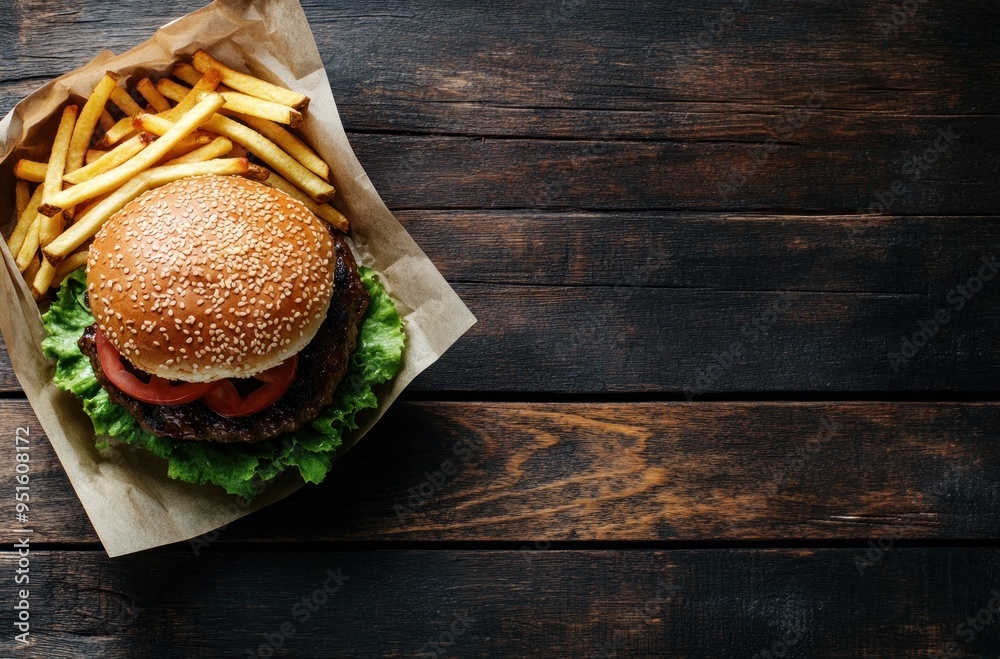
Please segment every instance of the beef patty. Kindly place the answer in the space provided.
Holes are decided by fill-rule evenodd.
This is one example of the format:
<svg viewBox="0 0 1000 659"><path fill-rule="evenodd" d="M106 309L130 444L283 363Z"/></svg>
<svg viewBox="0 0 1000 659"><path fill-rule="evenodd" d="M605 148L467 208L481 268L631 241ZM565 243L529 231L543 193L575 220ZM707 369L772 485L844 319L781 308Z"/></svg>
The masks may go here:
<svg viewBox="0 0 1000 659"><path fill-rule="evenodd" d="M231 443L254 443L274 438L284 433L297 430L317 417L320 411L331 403L337 386L343 378L356 345L358 331L369 303L369 295L360 279L354 259L345 241L334 232L334 242L336 254L334 291L328 313L314 338L299 354L296 376L291 386L279 400L261 412L238 418L221 417L199 401L171 406L146 403L124 393L111 383L101 367L96 348L96 323L85 330L78 343L82 352L88 356L101 386L107 391L111 400L126 409L144 429L156 435L183 440L195 440Z"/></svg>

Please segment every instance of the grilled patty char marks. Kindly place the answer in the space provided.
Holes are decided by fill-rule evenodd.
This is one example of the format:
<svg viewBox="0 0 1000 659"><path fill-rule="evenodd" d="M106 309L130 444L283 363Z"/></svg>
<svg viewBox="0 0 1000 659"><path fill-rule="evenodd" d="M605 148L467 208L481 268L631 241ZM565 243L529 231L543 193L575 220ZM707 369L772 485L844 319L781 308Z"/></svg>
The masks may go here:
<svg viewBox="0 0 1000 659"><path fill-rule="evenodd" d="M359 327L369 304L369 295L361 281L351 252L344 239L334 232L334 242L336 254L335 284L328 314L313 340L300 352L295 380L283 396L275 403L263 411L246 417L230 418L219 416L199 401L173 406L151 404L132 398L115 387L103 372L96 351L96 323L85 330L78 343L83 353L88 356L98 379L112 401L126 409L144 429L156 435L183 440L197 440L230 443L255 443L274 438L284 433L297 430L316 418L321 410L332 402L334 393L347 370L348 360L354 351Z"/></svg>

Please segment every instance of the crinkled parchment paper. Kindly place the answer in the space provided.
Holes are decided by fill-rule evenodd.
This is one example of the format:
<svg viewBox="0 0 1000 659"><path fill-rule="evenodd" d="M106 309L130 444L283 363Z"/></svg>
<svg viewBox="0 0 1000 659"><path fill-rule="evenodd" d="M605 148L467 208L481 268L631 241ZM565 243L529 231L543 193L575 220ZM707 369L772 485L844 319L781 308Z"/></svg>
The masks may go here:
<svg viewBox="0 0 1000 659"><path fill-rule="evenodd" d="M309 142L332 167L331 181L338 190L334 203L351 219L353 246L362 263L375 268L404 318L407 340L402 370L381 397L380 408L366 417L367 424L345 440L341 453L363 436L410 381L436 360L476 321L473 315L383 203L354 154L342 126L320 55L303 11L295 0L248 2L220 0L160 28L148 41L119 56L105 50L88 64L49 83L23 100L0 123L0 219L13 217L13 165L21 156L46 160L59 110L69 96L81 103L106 70L120 72L127 87L147 73L165 75L174 61L203 48L229 65L304 93L312 98L301 130ZM113 460L96 452L93 427L75 396L58 390L52 383L53 367L39 346L44 334L39 312L4 243L1 249L5 266L0 276L0 326L16 375L110 557L196 537L279 500L303 486L296 472L277 477L250 506L235 505L239 500L212 485L196 486L167 478L165 461L139 451L120 451Z"/></svg>

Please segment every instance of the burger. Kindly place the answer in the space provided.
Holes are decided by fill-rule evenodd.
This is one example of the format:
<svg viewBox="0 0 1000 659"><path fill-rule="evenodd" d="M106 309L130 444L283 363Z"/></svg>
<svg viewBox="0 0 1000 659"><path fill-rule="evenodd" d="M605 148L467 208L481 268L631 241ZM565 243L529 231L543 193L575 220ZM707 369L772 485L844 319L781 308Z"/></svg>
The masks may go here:
<svg viewBox="0 0 1000 659"><path fill-rule="evenodd" d="M183 179L149 191L127 204L100 229L90 247L87 267L67 277L43 319L49 335L42 347L56 362L55 384L79 396L100 437L98 449L107 448L110 438L166 458L168 476L189 482L217 484L229 492L251 499L267 480L294 466L305 482L320 482L330 469L333 455L363 409L377 407L376 388L399 372L404 341L401 318L372 270L357 265L344 235L325 224L301 202L271 187L238 176L206 176Z"/></svg>

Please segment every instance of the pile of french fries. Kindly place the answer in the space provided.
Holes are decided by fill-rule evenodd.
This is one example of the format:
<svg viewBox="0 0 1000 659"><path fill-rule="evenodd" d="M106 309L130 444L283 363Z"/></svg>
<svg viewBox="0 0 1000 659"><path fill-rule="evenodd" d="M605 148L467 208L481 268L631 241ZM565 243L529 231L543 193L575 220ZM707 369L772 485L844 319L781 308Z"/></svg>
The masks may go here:
<svg viewBox="0 0 1000 659"><path fill-rule="evenodd" d="M313 213L342 232L349 231L348 219L327 203L334 195L329 165L290 129L300 126L310 98L230 68L200 49L189 63L179 62L167 76L155 82L146 77L136 83L135 90L148 104L144 110L120 83L120 75L107 71L81 109L75 104L64 108L47 163L20 159L15 165L17 222L6 242L35 298L40 300L68 274L86 264L90 240L110 217L143 192L182 178L206 175L241 175L265 183L303 202ZM125 115L117 120L111 112Z"/></svg>

